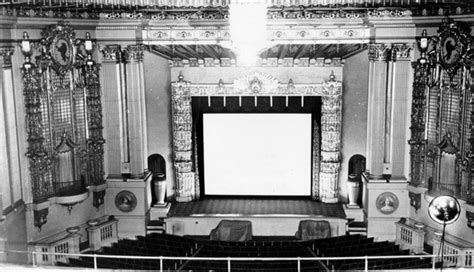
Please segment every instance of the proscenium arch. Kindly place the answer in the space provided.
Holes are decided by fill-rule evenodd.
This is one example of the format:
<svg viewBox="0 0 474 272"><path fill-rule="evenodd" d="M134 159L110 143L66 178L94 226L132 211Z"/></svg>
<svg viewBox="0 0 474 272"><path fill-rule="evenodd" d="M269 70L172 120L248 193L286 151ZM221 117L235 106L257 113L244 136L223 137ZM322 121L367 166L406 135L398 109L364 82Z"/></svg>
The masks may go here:
<svg viewBox="0 0 474 272"><path fill-rule="evenodd" d="M332 75L329 80L316 84L282 84L269 74L257 72L251 72L235 80L232 84L225 84L221 82L214 84L195 84L185 81L183 75L179 76L178 81L172 83L172 111L173 143L173 161L176 177L176 200L184 202L200 199L199 179L196 172L198 168L194 157L196 153L193 144L193 127L191 100L192 96L320 96L322 101L321 112L321 140L319 172L319 176L313 176L312 185L312 199L319 199L326 203L336 203L338 199L337 191L341 157L341 117L342 95L342 82L336 81Z"/></svg>

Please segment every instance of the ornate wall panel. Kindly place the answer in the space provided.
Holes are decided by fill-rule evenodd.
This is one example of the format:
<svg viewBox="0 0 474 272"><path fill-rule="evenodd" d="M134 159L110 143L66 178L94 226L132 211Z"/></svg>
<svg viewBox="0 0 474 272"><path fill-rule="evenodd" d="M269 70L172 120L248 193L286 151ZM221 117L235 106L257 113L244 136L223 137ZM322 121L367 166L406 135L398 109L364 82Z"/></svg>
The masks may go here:
<svg viewBox="0 0 474 272"><path fill-rule="evenodd" d="M424 59L414 65L415 71L413 90L412 117L411 126L412 136L409 142L410 146L412 185L426 185L432 194L449 194L472 202L473 183L472 179L473 173L471 167L473 158L472 153L472 102L470 66L472 38L469 27L446 18L442 23L438 31L439 35L430 38L431 46L434 50Z"/></svg>
<svg viewBox="0 0 474 272"><path fill-rule="evenodd" d="M321 147L321 161L313 159L312 199L320 199L324 202L332 203L338 201L337 195L338 177L340 167L342 84L331 75L330 80L319 84L282 84L270 75L257 72L252 72L237 79L231 84L225 84L221 81L217 84L194 84L185 81L181 74L177 82L172 83L173 144L174 162L177 184L176 192L178 201L189 201L199 198L199 183L197 171L196 149L193 145L193 125L191 103L191 97L197 96L322 96L323 101L321 123L321 139L313 136L313 147ZM313 134L318 134L318 126L314 126ZM318 153L313 153L313 157L320 157ZM315 152L320 152L318 148Z"/></svg>
<svg viewBox="0 0 474 272"><path fill-rule="evenodd" d="M32 183L33 199L35 203L42 202L53 196L63 196L81 194L86 190L86 185L103 183L103 149L101 99L97 64L91 58L92 50L87 52L82 41L75 38L75 31L65 22L61 22L56 25L49 26L41 33L42 38L38 44L34 44L31 51L24 52L25 56L25 62L22 69L23 75L28 143L28 150L27 155L30 160L30 168ZM35 62L31 63L31 55L38 55Z"/></svg>

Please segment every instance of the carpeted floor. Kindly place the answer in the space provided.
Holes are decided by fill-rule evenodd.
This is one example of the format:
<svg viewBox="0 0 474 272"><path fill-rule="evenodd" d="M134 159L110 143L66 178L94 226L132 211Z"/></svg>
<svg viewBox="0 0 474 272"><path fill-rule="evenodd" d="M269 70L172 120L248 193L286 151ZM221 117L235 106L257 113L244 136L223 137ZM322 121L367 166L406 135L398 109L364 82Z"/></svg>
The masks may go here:
<svg viewBox="0 0 474 272"><path fill-rule="evenodd" d="M208 199L197 201L180 203L176 202L172 203L168 216L207 216L217 215L221 216L230 215L253 216L263 216L267 215L282 216L316 216L342 218L346 218L342 203L329 204L308 200L250 199L240 199L230 198L228 199Z"/></svg>

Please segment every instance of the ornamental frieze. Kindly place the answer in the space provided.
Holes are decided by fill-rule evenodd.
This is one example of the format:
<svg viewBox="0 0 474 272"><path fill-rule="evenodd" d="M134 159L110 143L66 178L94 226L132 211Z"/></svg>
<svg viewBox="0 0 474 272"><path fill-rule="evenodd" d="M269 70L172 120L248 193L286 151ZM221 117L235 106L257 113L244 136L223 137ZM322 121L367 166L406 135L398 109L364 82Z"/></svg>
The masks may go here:
<svg viewBox="0 0 474 272"><path fill-rule="evenodd" d="M337 40L343 43L365 43L369 42L370 34L370 28L366 27L363 23L358 24L353 24L343 27L336 27L332 25L327 27L316 27L313 25L305 25L296 27L285 25L274 25L268 27L267 38L269 44L277 44L281 42L294 41L310 41L313 43L326 43L329 41ZM144 43L152 45L167 44L176 44L176 42L189 42L192 44L208 43L211 41L219 42L223 47L230 47L230 43L232 39L229 28L225 26L199 27L189 26L182 26L171 28L158 28L150 26L143 30Z"/></svg>

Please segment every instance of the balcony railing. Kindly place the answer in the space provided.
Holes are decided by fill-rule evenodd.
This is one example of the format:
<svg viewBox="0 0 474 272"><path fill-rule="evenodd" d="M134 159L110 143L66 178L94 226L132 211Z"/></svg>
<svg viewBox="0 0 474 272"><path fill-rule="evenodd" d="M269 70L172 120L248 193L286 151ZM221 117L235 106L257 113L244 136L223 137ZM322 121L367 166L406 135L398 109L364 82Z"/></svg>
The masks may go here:
<svg viewBox="0 0 474 272"><path fill-rule="evenodd" d="M46 201L52 197L65 197L78 195L83 194L87 191L87 185L84 179L79 180L64 182L56 182L42 185L42 190L37 190L33 191L34 201L36 203L40 203Z"/></svg>
<svg viewBox="0 0 474 272"><path fill-rule="evenodd" d="M404 255L382 256L358 256L336 257L282 257L278 258L268 257L189 257L155 256L120 255L92 254L66 253L47 252L37 251L27 251L9 250L7 251L0 251L0 256L7 253L14 254L28 254L32 268L37 267L43 263L41 258L45 256L54 256L59 255L63 258L67 258L92 257L93 264L92 268L96 271L101 270L98 265L100 259L104 258L121 260L126 259L138 261L153 260L159 260L160 265L155 268L156 271L168 271L163 264L165 260L186 261L225 261L227 269L224 271L234 271L232 267L233 263L245 261L263 261L267 262L278 261L295 261L295 271L302 271L302 262L313 261L318 261L321 263L325 263L330 260L363 260L365 264L363 269L360 271L369 271L369 263L376 260L407 259L419 260L428 258L431 259L432 269L434 272L436 264L440 257L436 255ZM459 254L446 254L445 257L460 256ZM423 271L430 270L425 268ZM415 270L419 269L410 269Z"/></svg>
<svg viewBox="0 0 474 272"><path fill-rule="evenodd" d="M457 184L441 183L435 183L429 182L428 185L428 193L431 195L450 195L460 199L467 200L468 196L468 186L466 185Z"/></svg>
<svg viewBox="0 0 474 272"><path fill-rule="evenodd" d="M60 182L54 183L54 196L70 196L82 194L87 191L86 184L85 186L85 182L82 178L81 180L70 181L66 182Z"/></svg>

